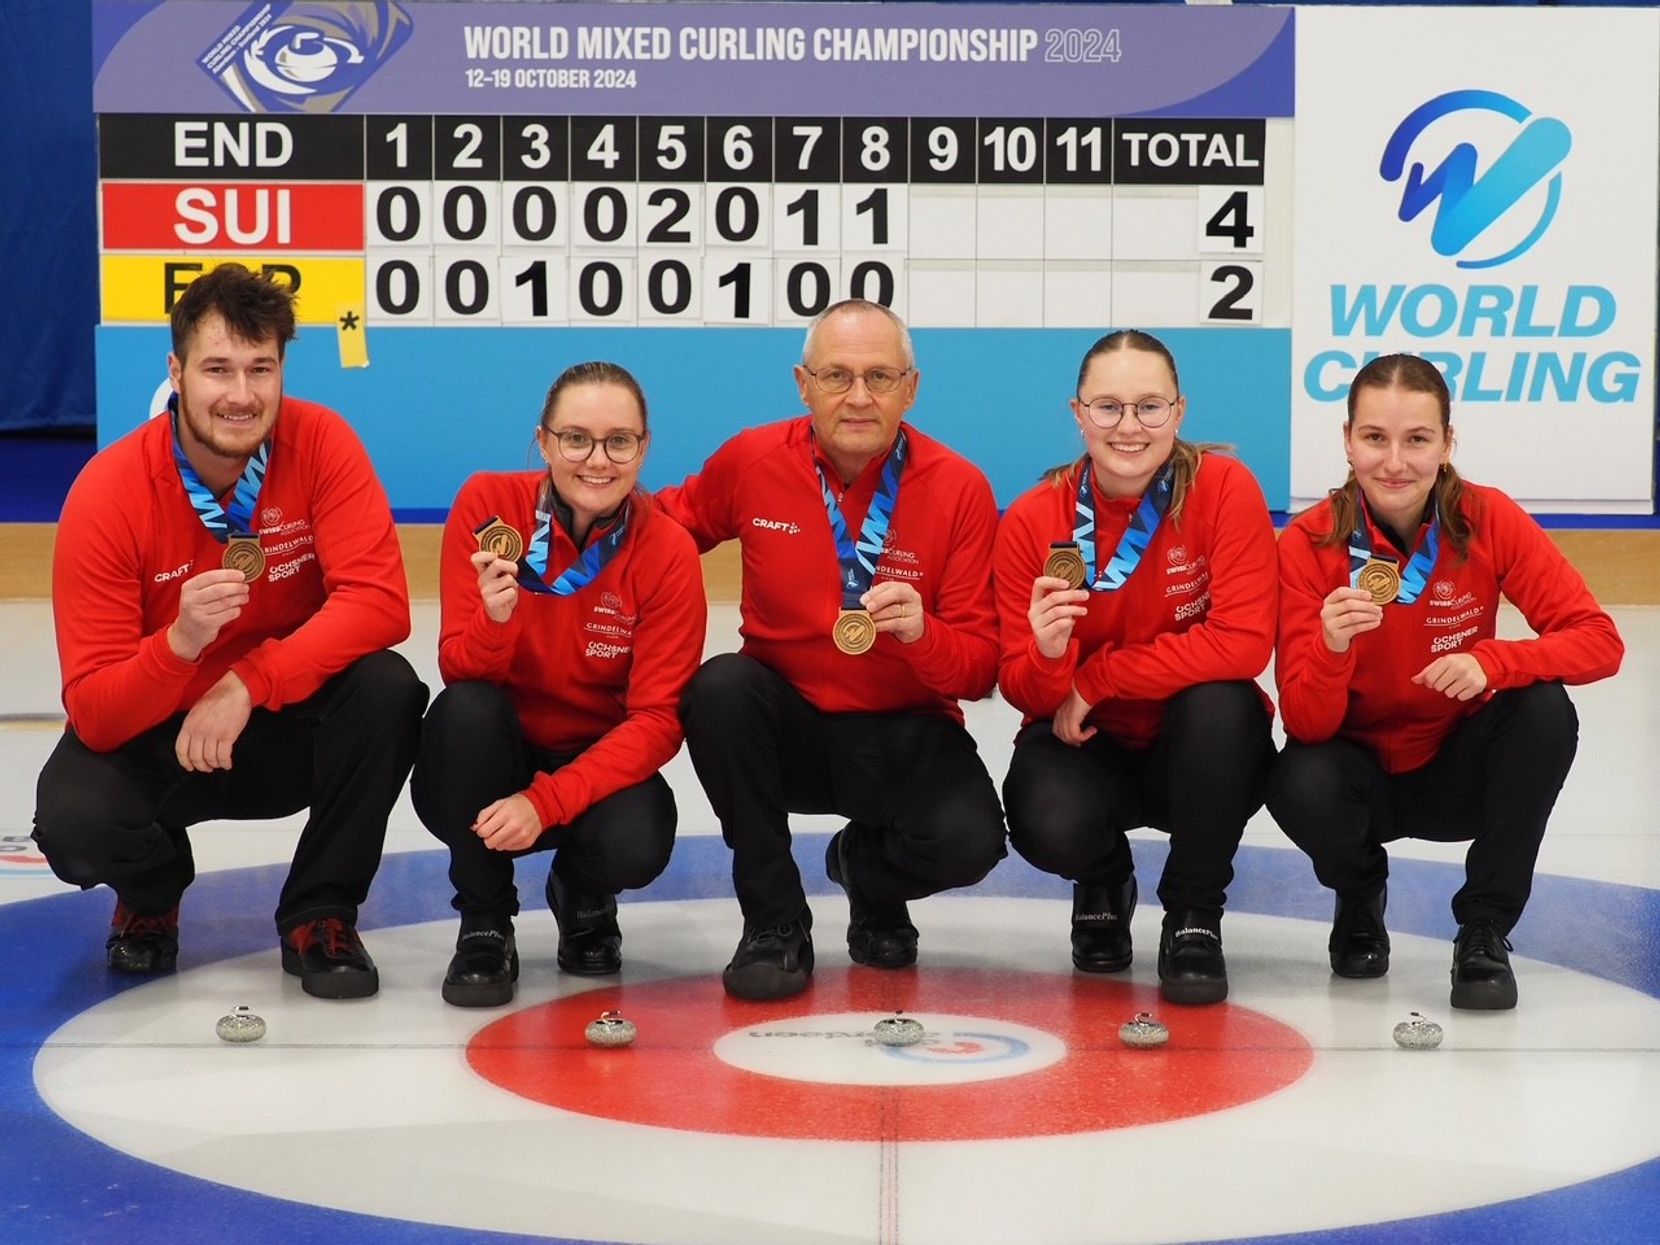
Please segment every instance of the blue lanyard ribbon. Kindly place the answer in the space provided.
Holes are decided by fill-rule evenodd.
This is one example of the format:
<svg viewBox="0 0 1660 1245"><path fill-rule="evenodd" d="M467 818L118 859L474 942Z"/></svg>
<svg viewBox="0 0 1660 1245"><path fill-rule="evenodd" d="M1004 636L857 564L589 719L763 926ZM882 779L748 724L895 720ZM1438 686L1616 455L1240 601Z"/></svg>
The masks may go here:
<svg viewBox="0 0 1660 1245"><path fill-rule="evenodd" d="M622 513L612 527L600 538L592 543L552 583L548 583L548 565L550 554L552 529L555 519L549 489L545 486L536 513L539 522L520 567L517 581L529 592L559 596L571 596L590 584L619 553L626 539L631 511L629 503L625 501Z"/></svg>
<svg viewBox="0 0 1660 1245"><path fill-rule="evenodd" d="M840 570L843 610L861 610L860 598L870 587L888 534L908 451L907 435L901 429L883 469L878 487L865 516L857 542L852 540L835 494L816 457L814 462L821 484L823 498L835 543Z"/></svg>
<svg viewBox="0 0 1660 1245"><path fill-rule="evenodd" d="M1088 586L1093 593L1118 591L1138 567L1146 550L1155 536L1168 509L1173 492L1174 458L1168 460L1151 481L1108 563ZM1076 504L1076 515L1073 536L1088 571L1096 568L1096 519L1091 467L1086 461L1081 468Z"/></svg>
<svg viewBox="0 0 1660 1245"><path fill-rule="evenodd" d="M1417 601L1427 585L1439 556L1441 522L1438 507L1432 517L1426 536L1400 573L1400 586L1395 601L1401 604L1411 604ZM1361 493L1358 522L1349 542L1350 574L1350 587L1359 587L1360 574L1366 563L1374 557L1369 510Z"/></svg>
<svg viewBox="0 0 1660 1245"><path fill-rule="evenodd" d="M268 468L271 446L270 440L264 441L250 458L236 484L230 504L223 507L187 459L179 435L179 399L176 393L169 398L168 407L172 421L174 458L181 480L193 507L204 526L220 544L227 543L232 536L255 537L254 519L258 498Z"/></svg>

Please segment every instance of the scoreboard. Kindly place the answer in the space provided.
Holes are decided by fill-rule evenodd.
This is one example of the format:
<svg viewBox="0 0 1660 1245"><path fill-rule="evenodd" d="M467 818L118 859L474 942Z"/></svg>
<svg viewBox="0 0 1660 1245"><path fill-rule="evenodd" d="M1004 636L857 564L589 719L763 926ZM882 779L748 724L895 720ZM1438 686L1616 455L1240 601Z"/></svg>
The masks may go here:
<svg viewBox="0 0 1660 1245"><path fill-rule="evenodd" d="M888 304L913 327L925 383L913 419L981 463L1005 505L1043 468L1076 452L1065 404L1082 350L1103 331L1134 326L1162 334L1175 350L1190 400L1188 435L1235 443L1283 506L1288 456L1291 13L1054 7L178 3L97 5L101 279L100 436L110 441L153 410L169 309L192 278L232 258L292 284L305 331L290 358L289 389L338 407L361 429L400 512L441 511L471 469L514 467L552 375L583 357L610 357L637 371L654 405L649 483L678 479L738 428L799 410L789 378L803 324L834 300L855 295Z"/></svg>
<svg viewBox="0 0 1660 1245"><path fill-rule="evenodd" d="M1115 320L1175 327L1261 323L1265 121L1150 122L1079 118L380 116L262 120L135 114L101 120L104 322L163 320L181 288L214 255L242 255L295 283L308 323L332 323L336 303L366 301L372 324L778 325L803 323L839 297L864 297L891 306L915 326L1099 327Z"/></svg>

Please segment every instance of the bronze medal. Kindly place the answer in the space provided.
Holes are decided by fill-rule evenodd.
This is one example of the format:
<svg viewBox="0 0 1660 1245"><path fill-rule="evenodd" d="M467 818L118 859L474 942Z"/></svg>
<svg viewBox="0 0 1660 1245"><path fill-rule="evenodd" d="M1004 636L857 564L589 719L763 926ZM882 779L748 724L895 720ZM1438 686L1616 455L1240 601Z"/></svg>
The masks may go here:
<svg viewBox="0 0 1660 1245"><path fill-rule="evenodd" d="M524 546L522 537L516 530L498 517L476 533L480 550L491 552L506 561L517 562L523 553Z"/></svg>
<svg viewBox="0 0 1660 1245"><path fill-rule="evenodd" d="M877 634L873 618L867 610L843 610L839 612L832 634L836 647L845 654L858 655L866 652L874 645Z"/></svg>
<svg viewBox="0 0 1660 1245"><path fill-rule="evenodd" d="M1395 563L1384 559L1370 558L1360 569L1355 586L1369 593L1373 601L1380 606L1389 604L1396 600L1400 589L1401 579L1398 567Z"/></svg>
<svg viewBox="0 0 1660 1245"><path fill-rule="evenodd" d="M257 537L249 536L230 536L222 560L222 567L242 572L245 582L251 583L261 578L265 571L267 562Z"/></svg>
<svg viewBox="0 0 1660 1245"><path fill-rule="evenodd" d="M1087 570L1079 546L1073 542L1056 542L1051 545L1050 552L1043 568L1043 576L1065 579L1072 590L1082 588L1086 582Z"/></svg>

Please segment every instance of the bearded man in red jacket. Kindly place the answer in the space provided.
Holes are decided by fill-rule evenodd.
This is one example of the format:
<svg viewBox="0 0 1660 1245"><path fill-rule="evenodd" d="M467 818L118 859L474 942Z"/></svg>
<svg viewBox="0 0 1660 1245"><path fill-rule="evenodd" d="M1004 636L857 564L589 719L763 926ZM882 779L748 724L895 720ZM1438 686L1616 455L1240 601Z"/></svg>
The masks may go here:
<svg viewBox="0 0 1660 1245"><path fill-rule="evenodd" d="M375 994L379 975L356 930L357 913L380 861L388 815L413 763L427 691L404 658L387 650L410 634L408 590L389 503L360 441L339 414L282 393L283 355L296 330L293 296L284 286L227 263L191 283L171 312L170 409L94 456L72 487L60 519L53 568L54 615L68 724L39 779L34 837L59 878L84 888L108 884L118 897L105 951L112 971L144 975L169 971L177 959L180 899L195 875L188 826L211 819L272 818L311 808L275 911L283 967L316 997L353 998Z"/></svg>

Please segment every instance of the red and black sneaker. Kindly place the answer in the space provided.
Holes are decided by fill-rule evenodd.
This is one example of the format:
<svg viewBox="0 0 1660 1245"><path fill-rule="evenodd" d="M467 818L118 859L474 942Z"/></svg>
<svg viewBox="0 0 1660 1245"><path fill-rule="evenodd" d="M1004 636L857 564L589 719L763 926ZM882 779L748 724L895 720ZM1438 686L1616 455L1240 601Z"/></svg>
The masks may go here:
<svg viewBox="0 0 1660 1245"><path fill-rule="evenodd" d="M335 999L365 998L378 992L378 972L354 926L341 917L327 917L313 920L288 932L280 941L283 971L300 978L303 991L317 997Z"/></svg>
<svg viewBox="0 0 1660 1245"><path fill-rule="evenodd" d="M179 905L175 904L165 912L157 914L139 914L118 899L106 944L106 958L110 970L135 975L155 975L175 969L178 952Z"/></svg>

